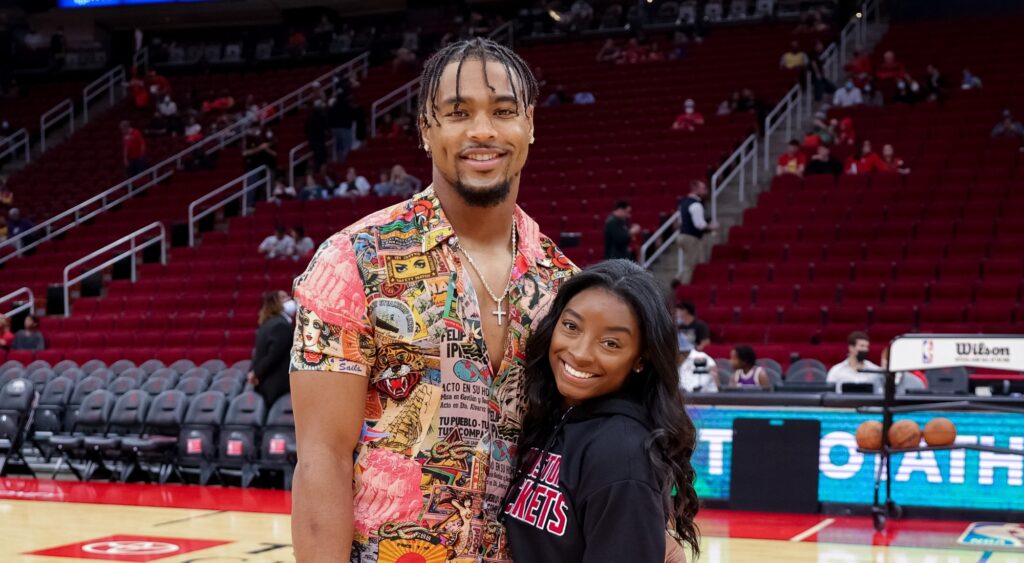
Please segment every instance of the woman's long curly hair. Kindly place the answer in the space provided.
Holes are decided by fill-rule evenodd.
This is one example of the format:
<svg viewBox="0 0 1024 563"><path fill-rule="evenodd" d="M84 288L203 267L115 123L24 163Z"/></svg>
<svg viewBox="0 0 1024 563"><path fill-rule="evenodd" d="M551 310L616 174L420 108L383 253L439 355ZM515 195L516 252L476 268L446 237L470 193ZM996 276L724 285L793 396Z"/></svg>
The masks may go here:
<svg viewBox="0 0 1024 563"><path fill-rule="evenodd" d="M541 451L561 416L560 408L563 399L557 388L549 358L549 351L554 331L567 304L582 291L594 288L606 289L629 306L641 330L640 347L643 363L642 372L630 374L620 392L644 406L654 429L644 443L663 492L663 505L677 539L689 546L695 556L699 554L699 532L695 523L699 503L694 486L695 472L690 462L696 443L696 430L685 408L679 385L676 357L678 344L676 328L661 290L651 274L629 260L609 260L588 268L564 283L554 300L549 312L539 323L527 346L525 373L525 410L522 433L518 445L520 474L525 474L533 460L524 454L534 448Z"/></svg>

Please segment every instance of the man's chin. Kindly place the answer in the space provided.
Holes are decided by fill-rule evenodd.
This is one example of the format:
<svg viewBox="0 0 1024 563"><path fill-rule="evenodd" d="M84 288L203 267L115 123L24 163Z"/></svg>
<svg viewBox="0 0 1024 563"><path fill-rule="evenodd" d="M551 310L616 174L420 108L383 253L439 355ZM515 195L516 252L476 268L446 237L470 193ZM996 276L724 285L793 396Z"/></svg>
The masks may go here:
<svg viewBox="0 0 1024 563"><path fill-rule="evenodd" d="M496 206L502 203L509 197L511 190L511 181L505 178L500 180L483 185L468 184L460 180L453 184L454 191L461 197L466 204L472 207L488 208Z"/></svg>

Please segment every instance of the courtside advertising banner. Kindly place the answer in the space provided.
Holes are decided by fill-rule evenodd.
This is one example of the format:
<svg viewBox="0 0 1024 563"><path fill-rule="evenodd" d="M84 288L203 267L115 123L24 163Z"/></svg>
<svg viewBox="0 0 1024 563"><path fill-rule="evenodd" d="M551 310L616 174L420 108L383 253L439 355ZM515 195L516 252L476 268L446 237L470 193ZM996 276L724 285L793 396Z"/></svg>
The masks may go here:
<svg viewBox="0 0 1024 563"><path fill-rule="evenodd" d="M961 335L911 335L899 337L892 342L889 355L889 369L894 372L959 367L1024 371L1024 337L1017 336Z"/></svg>

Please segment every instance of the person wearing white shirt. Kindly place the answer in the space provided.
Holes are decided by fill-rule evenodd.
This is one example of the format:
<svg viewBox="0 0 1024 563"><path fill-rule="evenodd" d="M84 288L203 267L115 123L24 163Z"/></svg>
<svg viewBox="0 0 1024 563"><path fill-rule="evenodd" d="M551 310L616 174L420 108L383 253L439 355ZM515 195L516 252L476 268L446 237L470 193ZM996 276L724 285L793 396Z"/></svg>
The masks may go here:
<svg viewBox="0 0 1024 563"><path fill-rule="evenodd" d="M678 347L677 362L679 374L680 388L685 392L718 392L718 387L717 383L718 373L716 362L708 355L694 348L687 335L679 333L678 338ZM697 369L697 363L704 363L703 368Z"/></svg>
<svg viewBox="0 0 1024 563"><path fill-rule="evenodd" d="M358 175L354 167L349 167L346 174L346 179L338 185L334 192L334 196L359 197L368 195L371 189L369 181L363 176Z"/></svg>
<svg viewBox="0 0 1024 563"><path fill-rule="evenodd" d="M861 369L874 370L881 370L879 366L867 359L870 347L870 343L867 333L857 331L850 334L848 338L848 358L833 366L828 372L826 381L836 385L836 390L840 392L843 383L871 383L876 393L881 392L883 380L882 375L878 373L861 373Z"/></svg>
<svg viewBox="0 0 1024 563"><path fill-rule="evenodd" d="M275 230L275 234L269 236L261 242L257 251L268 259L284 258L292 255L294 251L295 243L294 239L286 234L284 226L278 226Z"/></svg>
<svg viewBox="0 0 1024 563"><path fill-rule="evenodd" d="M837 107L849 107L863 104L863 98L862 91L856 87L852 80L847 80L843 88L837 89L833 96L833 105Z"/></svg>

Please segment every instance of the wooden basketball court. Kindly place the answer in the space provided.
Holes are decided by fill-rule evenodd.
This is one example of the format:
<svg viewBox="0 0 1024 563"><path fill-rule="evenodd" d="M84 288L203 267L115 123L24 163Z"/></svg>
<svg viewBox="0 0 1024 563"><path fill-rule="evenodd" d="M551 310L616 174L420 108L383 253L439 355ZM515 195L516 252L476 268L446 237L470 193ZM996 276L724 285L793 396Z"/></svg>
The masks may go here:
<svg viewBox="0 0 1024 563"><path fill-rule="evenodd" d="M189 562L294 562L290 542L289 516L290 496L287 492L213 487L126 485L4 478L0 484L0 562L138 561ZM876 533L869 518L768 514L704 510L700 522L704 536L702 561L713 563L759 562L878 563L968 563L983 562L1024 563L1024 525L994 523L981 528L969 522L931 521L894 521L885 533Z"/></svg>

